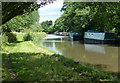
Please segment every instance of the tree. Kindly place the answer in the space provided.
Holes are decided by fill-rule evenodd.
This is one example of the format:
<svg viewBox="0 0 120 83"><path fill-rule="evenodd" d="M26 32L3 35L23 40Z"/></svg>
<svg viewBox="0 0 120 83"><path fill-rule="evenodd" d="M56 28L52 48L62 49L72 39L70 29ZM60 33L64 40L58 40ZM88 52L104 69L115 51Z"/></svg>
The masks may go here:
<svg viewBox="0 0 120 83"><path fill-rule="evenodd" d="M58 31L56 32L60 31L58 32L62 32L66 31L67 33L67 27L66 29L64 19L65 18L61 17L57 19L56 20L53 27L55 32Z"/></svg>
<svg viewBox="0 0 120 83"><path fill-rule="evenodd" d="M35 23L37 24L32 25L30 28L31 31L35 32L39 32L43 31L42 27L41 27L40 23Z"/></svg>
<svg viewBox="0 0 120 83"><path fill-rule="evenodd" d="M52 23L51 19L50 21L46 20L47 21L43 21L41 24L41 26L44 30L42 31L49 32L52 27L51 27L53 23Z"/></svg>
<svg viewBox="0 0 120 83"><path fill-rule="evenodd" d="M35 28L39 27L39 22L38 24L39 20L39 15L38 11L34 11L30 13L26 13L20 16L17 16L12 19L3 25L2 26L3 32L8 32L15 31L20 32L22 30L26 29Z"/></svg>

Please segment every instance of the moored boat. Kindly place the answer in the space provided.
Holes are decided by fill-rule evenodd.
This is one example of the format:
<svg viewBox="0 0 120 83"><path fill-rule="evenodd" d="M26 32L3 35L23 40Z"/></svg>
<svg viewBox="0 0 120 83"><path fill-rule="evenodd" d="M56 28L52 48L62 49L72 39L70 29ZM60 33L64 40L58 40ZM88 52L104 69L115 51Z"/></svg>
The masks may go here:
<svg viewBox="0 0 120 83"><path fill-rule="evenodd" d="M77 41L81 39L80 34L76 32L72 32L71 34L70 32L69 38L70 36L70 40Z"/></svg>
<svg viewBox="0 0 120 83"><path fill-rule="evenodd" d="M112 44L116 43L115 34L115 33L101 32L95 32L91 31L93 32L85 32L84 35L84 43L95 44Z"/></svg>

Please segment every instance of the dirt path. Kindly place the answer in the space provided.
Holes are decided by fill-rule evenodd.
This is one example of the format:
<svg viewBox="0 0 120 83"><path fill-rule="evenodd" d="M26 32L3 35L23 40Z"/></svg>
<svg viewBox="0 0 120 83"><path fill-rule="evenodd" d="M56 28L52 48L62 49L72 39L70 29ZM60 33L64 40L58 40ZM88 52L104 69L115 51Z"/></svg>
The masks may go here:
<svg viewBox="0 0 120 83"><path fill-rule="evenodd" d="M16 74L13 69L10 62L10 58L9 60L10 56L9 53L8 53L5 58L5 63L10 73L11 77L13 81L17 81L17 79L18 79Z"/></svg>

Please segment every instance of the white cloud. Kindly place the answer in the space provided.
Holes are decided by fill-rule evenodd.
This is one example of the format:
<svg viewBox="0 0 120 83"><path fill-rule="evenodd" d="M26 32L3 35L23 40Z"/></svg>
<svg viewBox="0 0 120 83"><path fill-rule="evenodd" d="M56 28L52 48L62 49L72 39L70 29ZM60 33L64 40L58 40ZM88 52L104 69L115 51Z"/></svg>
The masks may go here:
<svg viewBox="0 0 120 83"><path fill-rule="evenodd" d="M53 22L59 17L61 17L59 16L63 13L59 11L61 10L61 8L63 5L63 0L58 0L53 3L47 5L42 8L41 8L38 10L40 14L40 22L47 20L52 20Z"/></svg>

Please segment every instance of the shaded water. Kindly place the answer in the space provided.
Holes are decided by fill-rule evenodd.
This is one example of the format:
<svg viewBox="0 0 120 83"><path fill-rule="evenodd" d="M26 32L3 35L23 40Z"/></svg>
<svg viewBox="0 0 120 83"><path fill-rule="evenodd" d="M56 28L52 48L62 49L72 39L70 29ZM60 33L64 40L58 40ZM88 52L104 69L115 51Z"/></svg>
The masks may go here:
<svg viewBox="0 0 120 83"><path fill-rule="evenodd" d="M84 62L82 63L87 63L95 65L99 67L100 65L101 69L101 70L105 71L114 72L118 72L118 47L107 45L102 45L88 44L84 44L79 41L72 41L62 40L58 40L52 39L54 40L45 40L40 44L43 46L52 50L56 51L60 54L67 57L76 60L74 61Z"/></svg>

